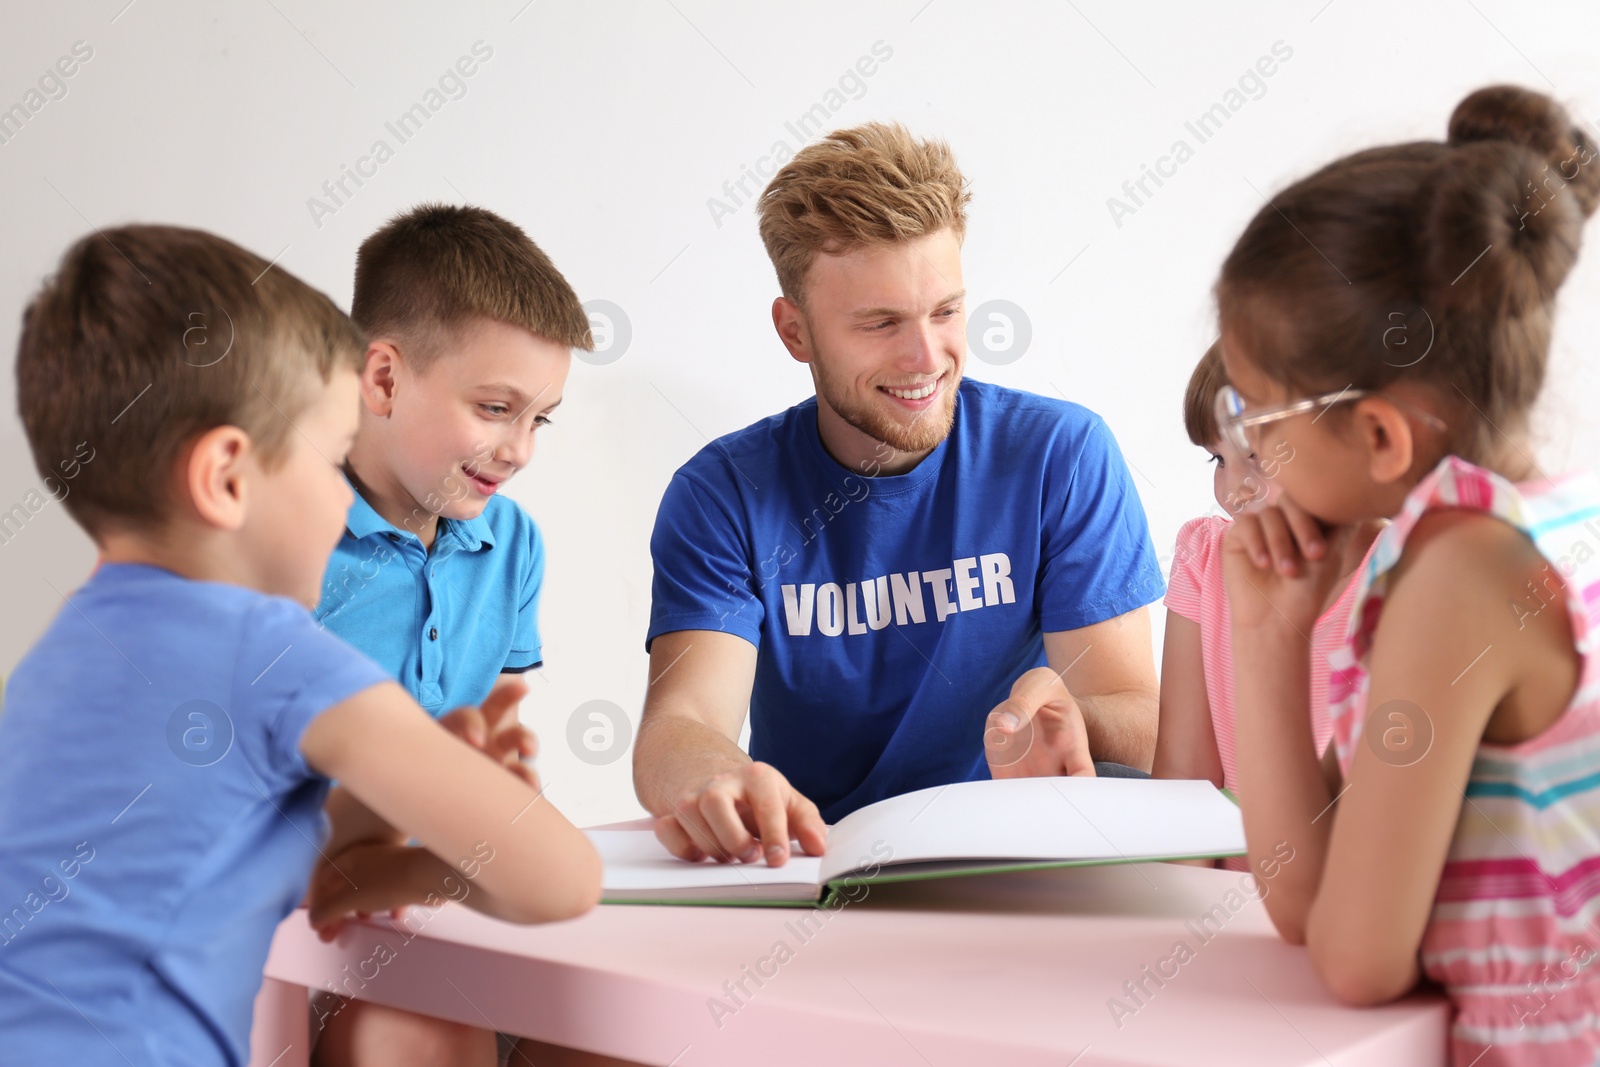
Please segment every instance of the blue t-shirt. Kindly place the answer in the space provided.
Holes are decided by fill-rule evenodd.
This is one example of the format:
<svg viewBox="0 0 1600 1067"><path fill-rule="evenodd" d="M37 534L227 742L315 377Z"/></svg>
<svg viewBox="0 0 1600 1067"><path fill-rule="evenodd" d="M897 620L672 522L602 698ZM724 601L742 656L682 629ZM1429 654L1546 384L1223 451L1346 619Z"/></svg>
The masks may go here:
<svg viewBox="0 0 1600 1067"><path fill-rule="evenodd" d="M815 398L710 444L675 473L660 507L651 544L655 570L649 640L673 630L720 630L746 638L760 649L751 701L750 756L774 765L833 822L867 803L929 786L989 777L981 739L987 715L1024 671L1047 663L1041 634L1083 628L1155 601L1165 589L1139 499L1113 435L1098 416L1078 405L969 380L960 385L952 432L919 466L904 474L875 477L843 467L826 452L818 434Z"/></svg>
<svg viewBox="0 0 1600 1067"><path fill-rule="evenodd" d="M441 519L431 552L412 531L400 529L383 519L356 490L345 533L328 563L317 620L385 667L425 710L436 717L463 705L479 705L502 672L522 672L540 665L542 656L536 616L544 572L544 546L536 524L515 502L500 496L491 497L481 516L467 520Z"/></svg>
<svg viewBox="0 0 1600 1067"><path fill-rule="evenodd" d="M108 563L72 596L9 680L0 719L0 1063L22 1065L67 1063L111 1067L240 1064L247 1062L253 1004L274 929L302 898L325 831L322 807L328 782L309 767L298 750L303 731L320 712L389 677L375 664L317 625L303 606L234 585L188 580L156 567Z"/></svg>

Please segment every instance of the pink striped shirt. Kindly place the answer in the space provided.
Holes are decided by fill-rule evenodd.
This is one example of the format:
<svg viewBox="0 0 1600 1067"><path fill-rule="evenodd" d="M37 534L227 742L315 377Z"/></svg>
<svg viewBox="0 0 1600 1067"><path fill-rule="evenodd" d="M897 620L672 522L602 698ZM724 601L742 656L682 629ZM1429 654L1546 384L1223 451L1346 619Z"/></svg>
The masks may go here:
<svg viewBox="0 0 1600 1067"><path fill-rule="evenodd" d="M1455 457L1448 457L1412 491L1395 521L1380 535L1358 578L1344 645L1334 651L1332 722L1340 762L1346 769L1361 738L1369 683L1368 656L1391 570L1421 515L1436 508L1469 509L1496 516L1526 533L1550 564L1550 580L1507 607L1521 619L1543 610L1565 610L1583 663L1577 689L1563 714L1539 736L1512 746L1480 742L1420 952L1423 970L1448 990L1456 1009L1451 1048L1456 1067L1576 1067L1600 1064L1600 481L1588 474L1517 485Z"/></svg>

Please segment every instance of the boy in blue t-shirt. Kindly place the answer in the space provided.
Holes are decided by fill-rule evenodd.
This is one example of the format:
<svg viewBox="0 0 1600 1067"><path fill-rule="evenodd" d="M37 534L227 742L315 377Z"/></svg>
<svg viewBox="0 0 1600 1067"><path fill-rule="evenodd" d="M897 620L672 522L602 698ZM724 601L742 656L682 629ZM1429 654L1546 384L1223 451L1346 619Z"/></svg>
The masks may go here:
<svg viewBox="0 0 1600 1067"><path fill-rule="evenodd" d="M520 507L497 491L531 459L535 434L561 401L573 348L592 349L588 320L576 294L549 259L518 226L482 208L424 205L391 220L362 243L357 262L352 315L368 336L361 376L361 424L343 470L356 494L324 579L319 621L377 661L432 715L479 703L502 675L522 673L541 664L537 614L545 554L538 528ZM443 1063L492 1067L496 1046L493 1032L365 1001L319 1000L318 1067ZM530 736L509 717L496 746L514 770L534 751ZM365 851L337 864L362 868L367 856L387 868L426 856Z"/></svg>
<svg viewBox="0 0 1600 1067"><path fill-rule="evenodd" d="M102 561L14 671L0 723L0 1033L7 1063L242 1064L248 1059L252 1006L274 929L303 896L317 850L339 855L359 841L415 837L461 903L514 922L546 921L580 914L598 898L600 866L589 842L525 781L499 770L432 720L381 667L317 625L309 611L352 498L338 468L356 431L362 335L325 297L267 261L209 233L168 227L126 226L82 239L25 312L17 360L19 406L40 475L74 481L64 505L96 542ZM363 895L396 896L376 872L364 872L346 893L313 895L311 920L326 932L361 908ZM349 793L327 840L321 810L331 776ZM508 686L483 703L489 721L508 714L520 687Z"/></svg>

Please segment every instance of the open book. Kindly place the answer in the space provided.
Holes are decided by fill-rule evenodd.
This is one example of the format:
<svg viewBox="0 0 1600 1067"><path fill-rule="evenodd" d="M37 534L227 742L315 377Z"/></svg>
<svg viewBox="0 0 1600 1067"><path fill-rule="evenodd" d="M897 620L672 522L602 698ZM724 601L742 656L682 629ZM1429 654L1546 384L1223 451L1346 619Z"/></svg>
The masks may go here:
<svg viewBox="0 0 1600 1067"><path fill-rule="evenodd" d="M1071 777L973 781L929 788L875 802L852 813L830 828L825 856L807 856L795 845L785 866L685 861L672 857L649 830L587 830L605 865L602 900L608 903L816 905L855 885L1036 868L1243 855L1245 844L1241 813L1230 797L1207 781Z"/></svg>

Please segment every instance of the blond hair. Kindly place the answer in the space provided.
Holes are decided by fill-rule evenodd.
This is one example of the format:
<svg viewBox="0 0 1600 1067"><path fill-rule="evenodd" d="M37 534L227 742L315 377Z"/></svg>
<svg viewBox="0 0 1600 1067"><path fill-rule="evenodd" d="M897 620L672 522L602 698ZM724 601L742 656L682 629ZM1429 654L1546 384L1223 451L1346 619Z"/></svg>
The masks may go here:
<svg viewBox="0 0 1600 1067"><path fill-rule="evenodd" d="M785 297L800 304L806 275L817 254L837 254L861 247L891 245L949 229L961 240L966 228L966 207L972 196L946 142L915 139L903 125L874 122L832 133L799 151L778 173L761 196L758 207L760 233Z"/></svg>

